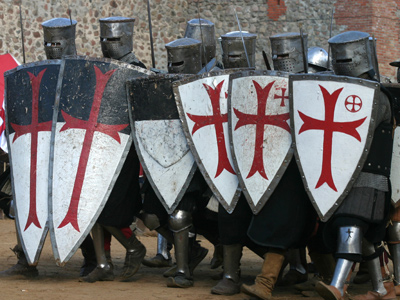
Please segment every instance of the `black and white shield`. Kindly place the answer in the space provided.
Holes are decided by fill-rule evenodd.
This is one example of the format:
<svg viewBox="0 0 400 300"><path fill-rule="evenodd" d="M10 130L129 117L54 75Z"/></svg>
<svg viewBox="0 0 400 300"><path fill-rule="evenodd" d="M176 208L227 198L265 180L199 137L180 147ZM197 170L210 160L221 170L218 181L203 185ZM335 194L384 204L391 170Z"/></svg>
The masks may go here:
<svg viewBox="0 0 400 300"><path fill-rule="evenodd" d="M289 122L288 73L271 71L246 71L230 75L228 108L229 106L229 130L231 145L235 166L243 191L250 206L255 214L259 212L270 197L286 169L293 155L292 141Z"/></svg>
<svg viewBox="0 0 400 300"><path fill-rule="evenodd" d="M176 106L172 88L172 82L183 78L188 75L174 75L164 74L141 79L130 80L127 85L130 98L135 145L141 162L146 175L153 189L168 213L172 213L182 198L193 176L196 166L185 137Z"/></svg>
<svg viewBox="0 0 400 300"><path fill-rule="evenodd" d="M229 74L235 71L230 70L226 70L219 72L213 72L195 76L174 83L174 92L180 116L189 145L201 172L212 191L218 200L229 213L233 211L241 193L238 180L234 166L232 161L232 157L229 145L228 124L228 108L227 104L229 80Z"/></svg>
<svg viewBox="0 0 400 300"><path fill-rule="evenodd" d="M39 258L48 229L48 184L50 144L53 109L61 60L50 60L20 66L5 73L5 102L6 124L13 189L13 195L15 200L16 224L19 236L27 259L29 264L36 264Z"/></svg>
<svg viewBox="0 0 400 300"><path fill-rule="evenodd" d="M377 82L341 76L303 74L305 75L289 75L291 118L293 128L292 132L296 147L296 156L307 192L322 221L327 221L348 193L361 170L368 154L374 132L374 128L371 124L375 118L376 113L374 108L379 87Z"/></svg>
<svg viewBox="0 0 400 300"><path fill-rule="evenodd" d="M57 263L61 265L68 261L88 234L103 208L121 169L131 145L132 141L128 110L128 102L125 83L128 79L152 74L150 71L124 63L112 60L83 57L67 57L62 62L54 108L51 147L51 158L50 171L52 175L51 179L50 216L50 228L53 250Z"/></svg>

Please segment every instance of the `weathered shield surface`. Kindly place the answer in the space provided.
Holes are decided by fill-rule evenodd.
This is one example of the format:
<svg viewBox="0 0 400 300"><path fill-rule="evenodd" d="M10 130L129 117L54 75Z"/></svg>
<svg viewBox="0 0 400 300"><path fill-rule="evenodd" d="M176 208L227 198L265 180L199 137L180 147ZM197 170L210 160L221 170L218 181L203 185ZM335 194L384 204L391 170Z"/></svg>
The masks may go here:
<svg viewBox="0 0 400 300"><path fill-rule="evenodd" d="M375 117L374 102L379 85L375 82L341 76L325 75L291 75L289 80L290 90L291 119L294 127L292 131L296 147L296 157L299 161L300 172L302 173L305 186L315 208L323 221L328 220L347 194L362 168L369 150L374 131L371 122Z"/></svg>
<svg viewBox="0 0 400 300"><path fill-rule="evenodd" d="M236 173L233 166L231 153L229 147L228 124L228 114L227 99L228 94L229 74L233 72L228 70L221 72L214 72L196 76L183 80L174 83L174 92L178 109L191 150L202 173L211 189L218 200L229 213L233 211L240 195L239 185Z"/></svg>
<svg viewBox="0 0 400 300"><path fill-rule="evenodd" d="M244 193L254 213L257 214L262 208L279 182L293 155L292 142L289 123L288 78L288 73L269 71L247 71L230 75L229 101L229 129L231 145L236 169Z"/></svg>
<svg viewBox="0 0 400 300"><path fill-rule="evenodd" d="M128 79L152 73L146 70L113 60L98 59L83 57L68 57L63 60L58 84L59 88L56 98L53 118L51 163L50 167L52 174L50 209L50 228L53 250L57 263L62 265L69 260L88 233L103 208L121 169L132 142L128 110L128 103L125 84Z"/></svg>
<svg viewBox="0 0 400 300"><path fill-rule="evenodd" d="M396 127L394 131L393 148L392 157L390 178L392 195L391 200L392 200L392 204L396 207L400 205L400 128ZM382 85L389 91L392 96L393 102L393 113L396 120L396 124L399 125L400 123L400 83L387 83Z"/></svg>
<svg viewBox="0 0 400 300"><path fill-rule="evenodd" d="M6 119L7 135L12 175L13 193L15 202L17 230L29 264L37 264L48 228L48 180L51 125L57 82L60 66L60 60L52 60L24 65L5 73L6 103Z"/></svg>
<svg viewBox="0 0 400 300"><path fill-rule="evenodd" d="M172 88L172 82L183 78L187 75L159 75L141 79L129 80L128 87L132 109L132 117L134 132L134 141L139 157L148 179L158 197L164 206L168 213L172 213L175 209L185 192L193 176L196 166L183 131L176 106Z"/></svg>

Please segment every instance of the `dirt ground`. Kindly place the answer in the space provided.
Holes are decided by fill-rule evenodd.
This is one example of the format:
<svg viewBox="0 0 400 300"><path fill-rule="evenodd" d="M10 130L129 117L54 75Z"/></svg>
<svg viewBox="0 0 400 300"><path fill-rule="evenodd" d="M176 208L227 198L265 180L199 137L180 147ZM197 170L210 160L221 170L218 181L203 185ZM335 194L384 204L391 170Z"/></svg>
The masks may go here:
<svg viewBox="0 0 400 300"><path fill-rule="evenodd" d="M218 282L211 278L218 274L223 269L211 270L210 263L213 250L212 245L203 238L199 237L202 245L210 250L208 255L196 269L194 274L195 280L194 287L186 289L166 288L166 280L161 274L167 269L155 269L142 266L135 276L135 280L129 283L116 281L108 282L85 283L78 281L79 271L83 258L79 250L64 267L58 267L55 263L51 248L49 237L47 237L38 266L39 276L34 279L28 279L22 276L18 277L0 279L0 299L52 299L61 300L66 299L70 300L93 299L165 299L222 300L226 299L235 300L250 299L246 295L242 294L231 296L219 296L210 294L210 288ZM10 249L16 244L14 221L7 219L0 221L0 270L5 270L16 263L16 258ZM241 262L242 278L243 283L251 283L260 270L263 260L245 248ZM273 293L275 299L295 299L309 300L323 299L316 295L307 298L298 293L293 287L276 287ZM115 268L116 276L121 270L126 252L119 243L113 239L111 253ZM153 236L142 235L138 237L147 249L147 256L152 258L156 253L157 238ZM370 287L370 282L362 285L352 285L349 289L350 294L365 293Z"/></svg>

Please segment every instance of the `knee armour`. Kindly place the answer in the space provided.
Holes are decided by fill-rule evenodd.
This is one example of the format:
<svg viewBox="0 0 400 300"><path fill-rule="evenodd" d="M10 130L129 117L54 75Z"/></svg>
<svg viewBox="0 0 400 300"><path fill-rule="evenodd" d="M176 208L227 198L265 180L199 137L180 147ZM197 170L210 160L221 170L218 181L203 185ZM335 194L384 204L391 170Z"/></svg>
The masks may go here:
<svg viewBox="0 0 400 300"><path fill-rule="evenodd" d="M362 253L362 235L361 228L354 226L348 226L344 227L340 227L339 229L337 254L356 254L361 255Z"/></svg>
<svg viewBox="0 0 400 300"><path fill-rule="evenodd" d="M145 226L151 230L154 230L161 226L159 218L158 219L157 215L153 214L142 213L140 216L140 218L143 222Z"/></svg>
<svg viewBox="0 0 400 300"><path fill-rule="evenodd" d="M168 222L170 230L174 232L179 232L186 229L190 228L192 225L192 214L189 212L181 210L176 210L169 216L169 220Z"/></svg>

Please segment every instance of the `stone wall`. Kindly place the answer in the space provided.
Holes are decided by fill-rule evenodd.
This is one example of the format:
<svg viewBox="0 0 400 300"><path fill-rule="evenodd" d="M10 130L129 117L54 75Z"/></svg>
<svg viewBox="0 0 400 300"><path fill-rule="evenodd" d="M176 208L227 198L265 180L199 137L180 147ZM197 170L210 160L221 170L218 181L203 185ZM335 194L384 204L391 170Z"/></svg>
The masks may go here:
<svg viewBox="0 0 400 300"><path fill-rule="evenodd" d="M164 44L183 36L187 21L199 16L215 23L217 37L230 31L238 30L235 9L243 30L258 34L256 63L258 68L264 68L262 49L270 54L269 36L278 33L295 31L299 33L299 25L308 36L308 45L328 48L327 40L330 34L331 15L333 8L332 36L347 30L362 30L374 35L378 42L377 50L382 75L393 77L396 73L395 68L388 66L389 62L400 58L399 48L399 0L259 0L150 0L156 67L166 70L166 52ZM22 0L22 17L26 62L31 62L45 59L43 44L42 22L55 17L68 17L68 8L71 9L72 18L77 20L77 54L101 57L99 38L99 18L119 15L136 18L135 27L135 40L134 49L136 54L147 66L151 66L151 58L147 6L147 0L38 0L32 1ZM0 4L0 53L10 52L22 63L21 30L19 12L20 0L2 0Z"/></svg>

